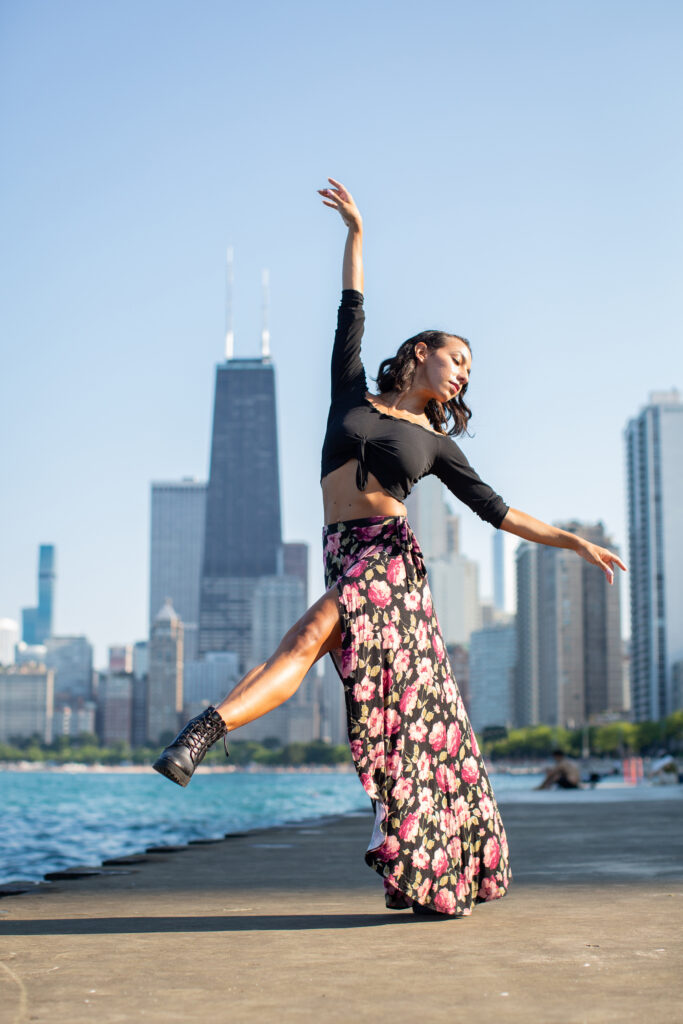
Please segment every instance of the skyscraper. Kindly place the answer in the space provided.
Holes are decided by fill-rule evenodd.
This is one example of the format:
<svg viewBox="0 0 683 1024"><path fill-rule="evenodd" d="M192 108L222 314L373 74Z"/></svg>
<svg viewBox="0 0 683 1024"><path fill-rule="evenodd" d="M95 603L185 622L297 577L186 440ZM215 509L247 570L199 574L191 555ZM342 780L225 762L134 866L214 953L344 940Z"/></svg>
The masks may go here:
<svg viewBox="0 0 683 1024"><path fill-rule="evenodd" d="M681 529L681 510L683 506L683 407L678 391L651 393L649 404L627 424L625 435L627 455L632 650L631 663L632 710L636 721L661 719L680 705L680 689L678 685L683 661L683 537Z"/></svg>
<svg viewBox="0 0 683 1024"><path fill-rule="evenodd" d="M409 521L415 532L424 555L435 605L439 610L439 620L444 640L447 645L468 643L471 632L481 626L481 608L479 596L478 564L459 552L459 517L452 513L444 498L443 485L435 476L426 476L415 488L406 500Z"/></svg>
<svg viewBox="0 0 683 1024"><path fill-rule="evenodd" d="M505 607L505 532L499 529L494 532L492 543L493 565L493 605L496 611L503 612Z"/></svg>
<svg viewBox="0 0 683 1024"><path fill-rule="evenodd" d="M183 701L183 624L168 600L158 613L152 626L149 645L149 667L147 697L147 739L155 743L170 739L177 732Z"/></svg>
<svg viewBox="0 0 683 1024"><path fill-rule="evenodd" d="M285 542L282 547L283 553L283 575L295 577L302 582L304 589L304 605L308 608L308 563L309 545L304 542Z"/></svg>
<svg viewBox="0 0 683 1024"><path fill-rule="evenodd" d="M257 577L275 575L280 571L281 549L281 528L274 369L264 343L261 359L230 359L217 367L209 480L207 489L203 560L200 595L199 656L209 651L233 650L239 653L241 670L246 670L251 651L252 591Z"/></svg>
<svg viewBox="0 0 683 1024"><path fill-rule="evenodd" d="M277 647L282 637L305 610L303 583L294 576L274 575L251 580L251 604L252 616L250 634L252 647L246 656L246 663L256 665L266 660ZM289 743L294 708L298 708L298 713L307 719L308 698L312 696L309 685L313 676L313 669L304 680L295 695L288 701L264 716L240 728L239 738L259 741L272 736L282 743ZM314 738L310 734L307 739Z"/></svg>
<svg viewBox="0 0 683 1024"><path fill-rule="evenodd" d="M134 679L131 673L106 673L100 678L97 697L98 717L98 732L100 741L105 745L122 741L130 744L132 737L133 695Z"/></svg>
<svg viewBox="0 0 683 1024"><path fill-rule="evenodd" d="M184 625L184 662L195 659L198 653L199 599L206 504L206 483L185 477L182 481L153 482L151 486L150 527L150 574L149 619L150 628L159 609L168 595L174 606Z"/></svg>
<svg viewBox="0 0 683 1024"><path fill-rule="evenodd" d="M86 636L49 637L45 642L46 651L45 660L46 666L54 669L55 674L54 685L56 698L62 703L71 703L76 700L81 699L87 701L93 697L93 649Z"/></svg>
<svg viewBox="0 0 683 1024"><path fill-rule="evenodd" d="M471 633L469 667L471 694L469 712L473 728L478 732L489 726L506 726L512 723L512 704L514 672L516 659L516 630L514 622L496 624Z"/></svg>
<svg viewBox="0 0 683 1024"><path fill-rule="evenodd" d="M533 725L539 723L539 666L538 653L539 635L537 549L534 544L520 543L516 551L517 610L516 614L517 650L513 686L512 713L513 723L518 726Z"/></svg>
<svg viewBox="0 0 683 1024"><path fill-rule="evenodd" d="M0 669L0 742L7 742L16 739L26 739L36 735L46 743L52 742L53 714L53 692L54 672L41 665L29 664Z"/></svg>
<svg viewBox="0 0 683 1024"><path fill-rule="evenodd" d="M34 608L27 608L22 610L22 640L29 645L41 644L52 635L53 625L53 616L54 594L56 579L56 554L54 545L41 544L39 548L38 587L38 606Z"/></svg>
<svg viewBox="0 0 683 1024"><path fill-rule="evenodd" d="M610 587L603 572L579 558L572 550L533 545L522 541L517 550L517 657L513 704L514 723L521 726L539 723L574 727L603 712L623 712L622 661L619 586ZM584 524L574 521L558 525L600 546L616 549L602 524Z"/></svg>

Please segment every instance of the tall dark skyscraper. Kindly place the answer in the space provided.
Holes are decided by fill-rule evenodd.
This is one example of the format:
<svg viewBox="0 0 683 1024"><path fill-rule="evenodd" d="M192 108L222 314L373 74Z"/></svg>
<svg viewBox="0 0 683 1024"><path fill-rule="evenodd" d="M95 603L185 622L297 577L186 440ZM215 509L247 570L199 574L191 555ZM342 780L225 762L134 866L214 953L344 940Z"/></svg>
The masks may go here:
<svg viewBox="0 0 683 1024"><path fill-rule="evenodd" d="M225 362L218 365L216 375L210 470L206 500L206 512L200 598L199 657L210 651L234 650L240 655L240 668L245 669L251 655L251 599L256 578L281 573L282 546L276 416L275 376L269 353L269 335L264 323L260 358L232 358L232 331L228 331Z"/></svg>
<svg viewBox="0 0 683 1024"><path fill-rule="evenodd" d="M53 627L53 614L54 594L56 578L56 558L54 545L42 544L39 549L38 584L38 608L27 608L22 610L22 639L28 644L41 644L52 635Z"/></svg>

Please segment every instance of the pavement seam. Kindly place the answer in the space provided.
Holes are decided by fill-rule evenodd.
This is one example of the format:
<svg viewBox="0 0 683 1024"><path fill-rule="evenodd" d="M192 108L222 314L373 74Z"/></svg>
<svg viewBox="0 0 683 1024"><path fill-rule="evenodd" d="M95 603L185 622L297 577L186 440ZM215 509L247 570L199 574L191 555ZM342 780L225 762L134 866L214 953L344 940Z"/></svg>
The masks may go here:
<svg viewBox="0 0 683 1024"><path fill-rule="evenodd" d="M10 978L19 987L19 1004L17 1016L14 1019L13 1024L20 1024L28 1018L28 994L25 986L22 980L18 976L8 965L5 961L0 960L0 966L6 971Z"/></svg>

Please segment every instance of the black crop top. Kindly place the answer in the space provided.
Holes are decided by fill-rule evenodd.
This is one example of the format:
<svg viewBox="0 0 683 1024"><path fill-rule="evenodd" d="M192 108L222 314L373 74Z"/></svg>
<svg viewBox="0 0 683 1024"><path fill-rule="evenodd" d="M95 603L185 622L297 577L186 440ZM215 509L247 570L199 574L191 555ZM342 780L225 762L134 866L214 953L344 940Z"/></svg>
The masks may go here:
<svg viewBox="0 0 683 1024"><path fill-rule="evenodd" d="M439 434L415 422L381 412L367 397L367 382L360 351L364 327L363 294L354 290L343 290L331 362L331 403L322 453L321 479L351 459L357 459L356 485L360 491L365 489L369 472L374 475L384 490L402 502L420 478L431 473L437 476L458 499L462 501L481 518L499 528L509 508L500 496L477 475L456 443L447 434Z"/></svg>

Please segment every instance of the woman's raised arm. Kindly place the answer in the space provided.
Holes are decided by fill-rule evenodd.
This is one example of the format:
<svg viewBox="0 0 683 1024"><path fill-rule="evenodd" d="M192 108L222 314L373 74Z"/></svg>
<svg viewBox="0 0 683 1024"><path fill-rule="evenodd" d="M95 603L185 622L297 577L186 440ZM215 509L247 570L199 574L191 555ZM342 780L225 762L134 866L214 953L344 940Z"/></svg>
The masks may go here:
<svg viewBox="0 0 683 1024"><path fill-rule="evenodd" d="M602 569L611 585L614 579L614 565L626 571L626 566L617 555L574 534L542 522L519 510L510 507L499 528L523 539L548 546L571 549L588 562Z"/></svg>
<svg viewBox="0 0 683 1024"><path fill-rule="evenodd" d="M364 286L362 250L363 229L362 218L353 198L346 188L339 182L331 178L327 178L333 188L326 188L318 191L323 198L324 205L337 210L348 228L348 233L344 253L342 279L342 289L353 289L362 293Z"/></svg>

